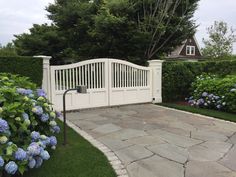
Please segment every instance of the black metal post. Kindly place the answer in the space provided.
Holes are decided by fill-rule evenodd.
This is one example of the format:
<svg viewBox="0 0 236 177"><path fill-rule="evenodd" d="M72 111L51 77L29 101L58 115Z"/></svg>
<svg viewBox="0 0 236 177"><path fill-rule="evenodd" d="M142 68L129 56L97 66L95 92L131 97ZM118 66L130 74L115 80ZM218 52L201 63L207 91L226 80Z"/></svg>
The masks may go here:
<svg viewBox="0 0 236 177"><path fill-rule="evenodd" d="M77 90L78 93L78 88L73 88L75 89L69 89L64 92L63 97L63 119L64 121L63 126L64 140L63 144L66 145L67 143L67 137L66 122L66 95L69 91L73 91Z"/></svg>

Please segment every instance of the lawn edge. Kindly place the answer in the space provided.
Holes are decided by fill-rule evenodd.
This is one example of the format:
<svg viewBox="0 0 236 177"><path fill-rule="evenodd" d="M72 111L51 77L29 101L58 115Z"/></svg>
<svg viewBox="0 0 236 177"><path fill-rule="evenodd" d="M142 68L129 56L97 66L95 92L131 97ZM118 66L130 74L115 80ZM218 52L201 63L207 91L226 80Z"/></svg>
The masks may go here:
<svg viewBox="0 0 236 177"><path fill-rule="evenodd" d="M207 116L202 114L189 112L189 111L182 110L175 108L171 108L167 106L162 105L158 105L156 104L154 105L160 108L163 108L168 110L172 110L188 114L201 117L204 118L206 118L212 120L223 122L225 122L235 125L236 123L231 121L225 120L215 117Z"/></svg>
<svg viewBox="0 0 236 177"><path fill-rule="evenodd" d="M117 177L129 177L128 173L126 169L121 161L115 153L108 147L94 138L86 132L84 131L73 123L71 121L67 120L66 121L67 126L71 128L77 133L89 142L95 147L101 151L106 157L112 167L117 175ZM63 121L61 118L60 120L63 122Z"/></svg>

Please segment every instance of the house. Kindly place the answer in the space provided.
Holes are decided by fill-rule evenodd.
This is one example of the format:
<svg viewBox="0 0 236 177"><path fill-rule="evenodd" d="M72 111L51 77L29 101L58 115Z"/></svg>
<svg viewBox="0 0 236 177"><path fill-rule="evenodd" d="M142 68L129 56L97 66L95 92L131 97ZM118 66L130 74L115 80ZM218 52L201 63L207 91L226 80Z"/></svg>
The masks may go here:
<svg viewBox="0 0 236 177"><path fill-rule="evenodd" d="M167 59L171 59L186 60L195 61L201 59L202 59L202 54L199 46L195 36L192 37L184 41L181 46L179 46L173 51L168 55Z"/></svg>

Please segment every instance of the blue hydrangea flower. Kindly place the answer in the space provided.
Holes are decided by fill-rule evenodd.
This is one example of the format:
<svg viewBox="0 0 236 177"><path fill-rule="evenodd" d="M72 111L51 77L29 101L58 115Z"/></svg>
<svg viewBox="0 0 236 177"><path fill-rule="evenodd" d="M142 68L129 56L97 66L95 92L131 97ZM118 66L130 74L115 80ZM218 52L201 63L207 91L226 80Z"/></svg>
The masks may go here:
<svg viewBox="0 0 236 177"><path fill-rule="evenodd" d="M27 149L27 150L29 154L35 156L35 155L39 155L41 152L41 148L37 143L33 142L34 143L31 143Z"/></svg>
<svg viewBox="0 0 236 177"><path fill-rule="evenodd" d="M44 90L42 89L37 89L37 93L38 97L42 96L40 97L46 97L46 94Z"/></svg>
<svg viewBox="0 0 236 177"><path fill-rule="evenodd" d="M31 134L31 137L33 141L37 141L40 137L40 133L35 131L34 130Z"/></svg>
<svg viewBox="0 0 236 177"><path fill-rule="evenodd" d="M47 153L49 152L45 150L40 153L40 157L44 160L48 160L50 157L49 153Z"/></svg>
<svg viewBox="0 0 236 177"><path fill-rule="evenodd" d="M209 98L213 98L215 96L213 94L209 94L208 96Z"/></svg>
<svg viewBox="0 0 236 177"><path fill-rule="evenodd" d="M29 115L28 114L24 112L22 115L22 116L24 120L28 120L29 119Z"/></svg>
<svg viewBox="0 0 236 177"><path fill-rule="evenodd" d="M31 167L31 169L35 167L36 163L36 160L32 158L31 160L30 158L28 165L30 169Z"/></svg>
<svg viewBox="0 0 236 177"><path fill-rule="evenodd" d="M48 146L50 143L50 138L47 137L47 138L41 141L44 146Z"/></svg>
<svg viewBox="0 0 236 177"><path fill-rule="evenodd" d="M189 100L188 102L189 104L193 104L194 102L194 100Z"/></svg>
<svg viewBox="0 0 236 177"><path fill-rule="evenodd" d="M34 92L30 89L18 88L17 87L17 91L16 89L17 93L24 95L29 95L33 93Z"/></svg>
<svg viewBox="0 0 236 177"><path fill-rule="evenodd" d="M27 159L27 155L26 151L25 151L21 148L17 148L19 149L15 152L14 156L16 160L18 160L22 161Z"/></svg>
<svg viewBox="0 0 236 177"><path fill-rule="evenodd" d="M207 92L203 92L202 95L204 97L205 97L209 94Z"/></svg>
<svg viewBox="0 0 236 177"><path fill-rule="evenodd" d="M0 119L0 133L5 133L9 128L7 121L6 121L1 118Z"/></svg>
<svg viewBox="0 0 236 177"><path fill-rule="evenodd" d="M34 106L36 107L32 108L32 112L38 115L42 115L43 114L43 110L42 107L38 106Z"/></svg>
<svg viewBox="0 0 236 177"><path fill-rule="evenodd" d="M49 120L49 115L47 114L42 114L41 118L40 118L42 122L45 122Z"/></svg>
<svg viewBox="0 0 236 177"><path fill-rule="evenodd" d="M34 167L38 168L42 165L43 161L43 159L42 158L37 156L35 159L36 161L36 166Z"/></svg>
<svg viewBox="0 0 236 177"><path fill-rule="evenodd" d="M52 146L56 146L57 144L57 140L55 136L51 136L50 139L50 145Z"/></svg>
<svg viewBox="0 0 236 177"><path fill-rule="evenodd" d="M217 109L221 109L221 105L217 105L217 107L216 105Z"/></svg>
<svg viewBox="0 0 236 177"><path fill-rule="evenodd" d="M16 92L21 94L25 95L25 89L21 88L17 88Z"/></svg>
<svg viewBox="0 0 236 177"><path fill-rule="evenodd" d="M203 105L204 103L204 99L200 98L202 99L197 100L197 105Z"/></svg>
<svg viewBox="0 0 236 177"><path fill-rule="evenodd" d="M60 131L60 127L58 126L53 126L52 128L54 132L59 133Z"/></svg>
<svg viewBox="0 0 236 177"><path fill-rule="evenodd" d="M3 160L2 156L0 156L0 167L3 167L4 165L4 158Z"/></svg>
<svg viewBox="0 0 236 177"><path fill-rule="evenodd" d="M34 93L33 92L31 89L26 89L26 93L25 91L26 95L30 95Z"/></svg>
<svg viewBox="0 0 236 177"><path fill-rule="evenodd" d="M56 117L60 118L61 116L62 118L62 113L58 111L56 111Z"/></svg>
<svg viewBox="0 0 236 177"><path fill-rule="evenodd" d="M6 172L9 174L14 175L18 169L18 168L17 164L13 161L11 161L7 163L5 167Z"/></svg>

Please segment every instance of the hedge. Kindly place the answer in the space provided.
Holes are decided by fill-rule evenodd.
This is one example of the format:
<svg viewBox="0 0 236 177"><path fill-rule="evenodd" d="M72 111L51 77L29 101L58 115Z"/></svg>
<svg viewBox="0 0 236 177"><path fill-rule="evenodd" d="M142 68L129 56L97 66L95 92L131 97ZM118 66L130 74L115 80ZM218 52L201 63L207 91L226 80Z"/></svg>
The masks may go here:
<svg viewBox="0 0 236 177"><path fill-rule="evenodd" d="M18 74L22 76L26 76L30 78L31 81L37 84L37 86L41 86L42 85L43 71L43 59L38 58L28 57L15 56L13 57L0 57L0 72L10 73L14 74Z"/></svg>
<svg viewBox="0 0 236 177"><path fill-rule="evenodd" d="M208 73L217 74L221 76L225 76L231 74L236 74L236 60L227 60L223 61L219 61L199 62L164 62L163 65L163 85L162 89L163 93L163 102L181 101L185 99L186 97L190 96L191 88L191 83L195 80L196 76L200 75L203 73Z"/></svg>

